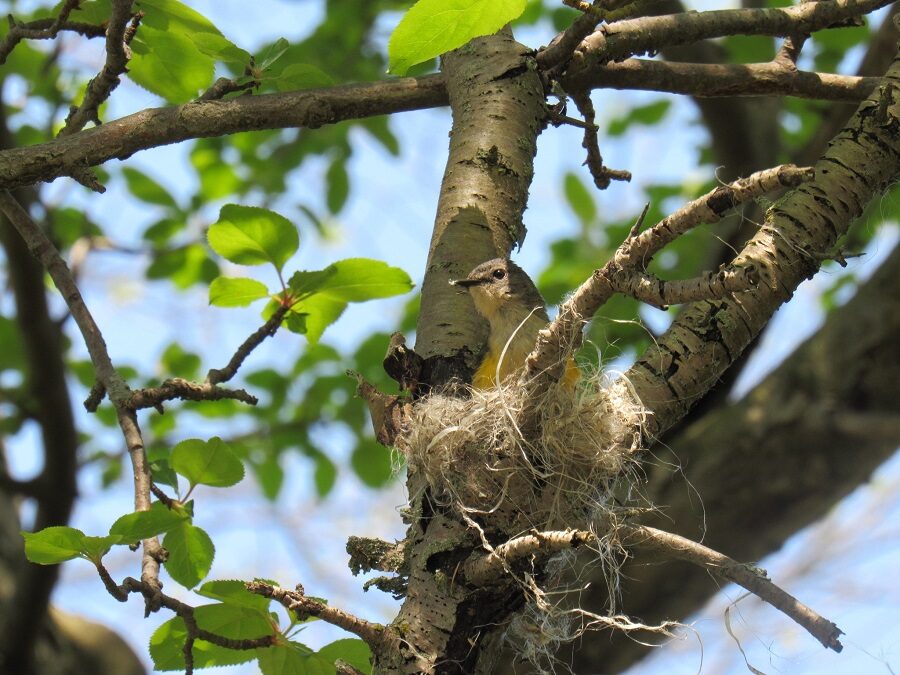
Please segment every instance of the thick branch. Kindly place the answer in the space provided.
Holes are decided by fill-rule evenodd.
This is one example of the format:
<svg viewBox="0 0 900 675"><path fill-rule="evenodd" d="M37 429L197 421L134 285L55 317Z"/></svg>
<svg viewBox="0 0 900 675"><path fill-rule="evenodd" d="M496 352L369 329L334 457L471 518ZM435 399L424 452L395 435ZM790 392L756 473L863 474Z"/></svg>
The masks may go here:
<svg viewBox="0 0 900 675"><path fill-rule="evenodd" d="M24 148L11 149L0 153L0 187L11 187L52 180L61 175L67 175L80 168L99 165L113 158L124 159L138 151L200 137L217 137L243 131L295 127L316 128L326 124L448 104L442 75L433 75L417 79L406 78L373 84L353 84L324 89L236 98L230 100L193 102L180 106L145 110L66 137Z"/></svg>
<svg viewBox="0 0 900 675"><path fill-rule="evenodd" d="M810 99L859 102L869 95L880 79L876 77L864 77L810 72L787 68L776 63L726 64L682 63L631 58L618 63L599 64L562 77L561 84L566 91L576 91L595 88L636 89L688 95L700 98L768 96L789 96Z"/></svg>
<svg viewBox="0 0 900 675"><path fill-rule="evenodd" d="M785 37L799 33L811 33L858 17L890 4L890 0L823 0L779 9L742 9L684 13L662 16L641 17L603 26L584 40L573 58L567 73L567 77L589 77L588 72L597 65L626 58L635 55L658 51L664 47L694 43L702 40L731 35L763 35Z"/></svg>
<svg viewBox="0 0 900 675"><path fill-rule="evenodd" d="M762 283L756 291L713 303L703 302L691 306L666 333L626 374L641 402L653 412L648 430L654 436L675 423L710 387L764 327L776 309L789 298L795 288L818 269L822 262L831 256L837 240L873 197L881 193L900 173L900 76L900 59L896 60L879 88L863 103L844 131L836 137L823 158L816 165L816 178L791 192L768 211L765 224L734 261L734 266L759 265Z"/></svg>
<svg viewBox="0 0 900 675"><path fill-rule="evenodd" d="M637 225L608 262L579 287L561 307L558 316L540 336L536 349L528 358L525 377L537 391L544 385L534 377L541 373L549 377L560 375L556 364L565 363L564 354L581 346L581 326L617 291L658 307L701 299L720 298L731 292L748 290L760 281L754 264L720 270L695 279L678 282L664 282L644 272L645 267L659 250L702 222L714 223L739 204L778 188L797 185L812 177L809 169L787 165L762 171L728 185L724 185L689 203L656 225L639 234Z"/></svg>

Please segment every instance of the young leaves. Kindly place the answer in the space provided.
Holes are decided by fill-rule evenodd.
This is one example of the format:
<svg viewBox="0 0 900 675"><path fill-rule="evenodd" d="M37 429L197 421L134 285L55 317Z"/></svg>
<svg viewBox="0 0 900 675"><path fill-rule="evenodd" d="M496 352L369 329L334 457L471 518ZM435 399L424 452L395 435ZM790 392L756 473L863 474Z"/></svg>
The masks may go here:
<svg viewBox="0 0 900 675"><path fill-rule="evenodd" d="M244 465L227 444L218 437L213 437L208 441L190 439L180 442L173 448L170 459L170 467L189 481L191 489L198 484L208 485L214 487L230 487L244 478Z"/></svg>
<svg viewBox="0 0 900 675"><path fill-rule="evenodd" d="M282 324L293 332L305 334L314 345L326 328L342 314L348 303L388 297L409 291L413 286L411 279L404 271L377 260L355 258L338 261L319 271L297 271L290 278L282 294L274 295L259 281L247 278L217 278L212 281L209 292L210 304L223 307L246 306L270 295L273 299L262 312L266 319L280 306L287 305L290 309ZM227 205L221 211L219 220L210 227L208 237L209 245L223 257L235 263L249 266L268 263L274 266L281 281L283 266L300 246L296 227L282 216L265 208Z"/></svg>
<svg viewBox="0 0 900 675"><path fill-rule="evenodd" d="M209 245L221 256L234 263L248 266L272 263L280 273L284 264L299 248L299 236L296 227L288 220L281 215L267 209L229 204L221 209L219 220L209 228L208 237Z"/></svg>
<svg viewBox="0 0 900 675"><path fill-rule="evenodd" d="M389 71L398 75L404 75L411 66L418 64L460 47L473 38L494 33L511 21L519 17L525 10L527 0L505 0L501 2L494 0L419 0L403 17L391 36L388 45Z"/></svg>

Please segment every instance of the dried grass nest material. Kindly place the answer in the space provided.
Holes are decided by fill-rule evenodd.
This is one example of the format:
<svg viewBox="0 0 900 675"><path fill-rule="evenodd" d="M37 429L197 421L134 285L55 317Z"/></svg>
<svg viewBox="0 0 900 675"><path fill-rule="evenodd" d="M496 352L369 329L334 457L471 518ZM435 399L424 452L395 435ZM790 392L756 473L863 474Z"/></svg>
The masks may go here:
<svg viewBox="0 0 900 675"><path fill-rule="evenodd" d="M512 382L491 390L471 390L468 399L436 394L416 403L408 433L398 441L398 447L406 456L410 473L423 473L434 499L457 508L484 524L512 534L529 528L578 527L608 501L613 482L631 469L647 413L633 394L627 382L620 379L610 385L600 372L582 379L577 389L558 384L547 388L530 408L523 389Z"/></svg>

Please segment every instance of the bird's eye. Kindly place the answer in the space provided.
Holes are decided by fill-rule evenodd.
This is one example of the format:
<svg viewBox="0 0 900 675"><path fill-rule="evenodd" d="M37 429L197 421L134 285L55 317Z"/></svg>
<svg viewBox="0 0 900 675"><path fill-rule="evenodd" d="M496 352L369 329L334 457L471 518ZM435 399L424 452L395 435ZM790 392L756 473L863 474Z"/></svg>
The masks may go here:
<svg viewBox="0 0 900 675"><path fill-rule="evenodd" d="M492 273L492 275L494 278L499 280L504 278L506 275L506 271L500 268L496 268Z"/></svg>

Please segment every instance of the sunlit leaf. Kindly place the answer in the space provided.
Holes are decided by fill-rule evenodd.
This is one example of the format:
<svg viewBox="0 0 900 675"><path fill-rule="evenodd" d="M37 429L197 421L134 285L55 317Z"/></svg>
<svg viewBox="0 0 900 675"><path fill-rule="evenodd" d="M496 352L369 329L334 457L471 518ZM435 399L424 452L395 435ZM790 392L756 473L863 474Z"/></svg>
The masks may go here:
<svg viewBox="0 0 900 675"><path fill-rule="evenodd" d="M176 582L188 588L193 588L207 575L211 567L215 553L215 547L208 534L203 529L184 521L167 532L163 540L162 544L169 554L165 563L165 569Z"/></svg>
<svg viewBox="0 0 900 675"><path fill-rule="evenodd" d="M279 214L264 208L228 204L221 209L219 220L211 226L208 232L208 240L213 250L226 259L242 265L255 265L271 263L280 271L284 264L299 248L299 235L296 227L288 220Z"/></svg>
<svg viewBox="0 0 900 675"><path fill-rule="evenodd" d="M186 520L186 516L168 508L160 502L154 502L148 511L140 511L127 514L117 519L110 528L110 534L119 536L124 543L134 543L163 533L177 526Z"/></svg>
<svg viewBox="0 0 900 675"><path fill-rule="evenodd" d="M391 36L388 44L389 66L391 72L400 75L404 75L410 66L430 59L462 46L474 37L495 33L506 24L521 15L525 9L526 0L506 0L502 2L495 0L419 0L403 17Z"/></svg>
<svg viewBox="0 0 900 675"><path fill-rule="evenodd" d="M256 280L248 278L236 278L218 277L211 282L209 290L209 301L212 306L229 307L247 306L257 300L269 296L269 291L264 284Z"/></svg>
<svg viewBox="0 0 900 675"><path fill-rule="evenodd" d="M64 526L53 526L33 533L25 532L21 533L25 541L25 552L27 559L33 563L45 565L50 564L56 564L79 557L82 552L85 535L81 530Z"/></svg>
<svg viewBox="0 0 900 675"><path fill-rule="evenodd" d="M239 482L244 476L244 465L227 444L218 437L213 437L207 441L196 439L190 439L180 442L171 450L170 465L177 473L187 478L191 485L201 484L217 487L228 487Z"/></svg>

